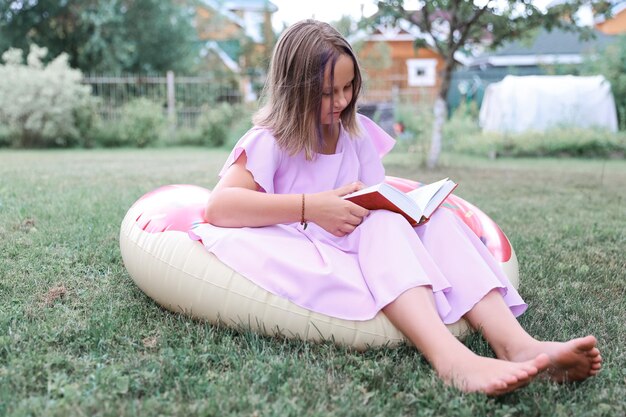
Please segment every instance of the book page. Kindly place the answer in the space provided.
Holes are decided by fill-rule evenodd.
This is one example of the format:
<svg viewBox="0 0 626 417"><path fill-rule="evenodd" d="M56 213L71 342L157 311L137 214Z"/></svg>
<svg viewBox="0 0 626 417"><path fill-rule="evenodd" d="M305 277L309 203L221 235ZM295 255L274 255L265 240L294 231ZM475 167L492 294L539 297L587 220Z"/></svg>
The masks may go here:
<svg viewBox="0 0 626 417"><path fill-rule="evenodd" d="M414 190L407 193L407 194L420 208L422 212L426 215L429 203L441 188L450 178L445 178L441 180L430 184L428 184L420 187Z"/></svg>
<svg viewBox="0 0 626 417"><path fill-rule="evenodd" d="M434 196L432 197L424 211L424 215L429 218L432 214L443 202L452 191L456 188L457 184L452 181L448 181L444 183Z"/></svg>

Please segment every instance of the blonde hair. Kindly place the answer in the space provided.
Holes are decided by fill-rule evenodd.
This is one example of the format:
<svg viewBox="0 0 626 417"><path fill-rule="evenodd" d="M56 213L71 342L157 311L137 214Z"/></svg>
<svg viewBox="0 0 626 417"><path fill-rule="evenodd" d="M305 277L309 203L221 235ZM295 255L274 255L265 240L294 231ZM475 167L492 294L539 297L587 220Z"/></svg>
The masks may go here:
<svg viewBox="0 0 626 417"><path fill-rule="evenodd" d="M264 105L254 116L253 123L271 129L280 147L292 155L304 150L306 158L310 161L322 148L321 104L325 67L331 64L331 85L334 81L334 68L339 55L347 55L352 59L354 66L353 93L352 100L342 112L340 118L344 128L353 136L359 133L356 115L356 102L361 88L362 78L356 57L350 45L335 28L326 23L308 19L293 24L281 35L275 47L271 61L267 80L263 91ZM334 99L331 92L331 103Z"/></svg>

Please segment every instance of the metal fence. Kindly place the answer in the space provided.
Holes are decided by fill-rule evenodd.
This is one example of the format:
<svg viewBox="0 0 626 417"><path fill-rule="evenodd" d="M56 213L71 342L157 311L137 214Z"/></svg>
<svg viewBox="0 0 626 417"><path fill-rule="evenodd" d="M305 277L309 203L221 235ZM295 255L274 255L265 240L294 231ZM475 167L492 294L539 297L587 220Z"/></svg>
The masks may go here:
<svg viewBox="0 0 626 417"><path fill-rule="evenodd" d="M176 76L172 71L165 74L139 75L135 74L117 75L105 75L91 74L83 77L83 84L90 85L94 96L99 98L97 111L103 120L111 122L118 120L126 103L138 98L147 98L162 105L164 114L179 127L193 127L204 106L222 102L237 103L243 100L241 89L236 80L225 78L193 76ZM405 78L366 78L360 100L361 105L366 106L405 102L421 103L426 102L431 103L434 99L436 92L433 88L399 88L400 85L407 84Z"/></svg>
<svg viewBox="0 0 626 417"><path fill-rule="evenodd" d="M83 84L92 86L92 94L99 99L97 110L101 118L106 121L115 121L120 117L123 105L135 99L147 98L157 103L162 103L164 113L180 127L190 127L194 125L197 118L204 106L219 102L226 102L233 103L241 101L241 94L237 85L232 80L220 79L213 77L201 77L177 76L172 72L162 75L138 75L134 74L109 76L105 75L88 75L83 78Z"/></svg>
<svg viewBox="0 0 626 417"><path fill-rule="evenodd" d="M433 103L436 97L437 92L435 88L431 87L406 87L407 83L407 75L392 75L385 77L369 77L364 73L363 90L360 97L360 102L365 105L380 103L402 102L421 103Z"/></svg>

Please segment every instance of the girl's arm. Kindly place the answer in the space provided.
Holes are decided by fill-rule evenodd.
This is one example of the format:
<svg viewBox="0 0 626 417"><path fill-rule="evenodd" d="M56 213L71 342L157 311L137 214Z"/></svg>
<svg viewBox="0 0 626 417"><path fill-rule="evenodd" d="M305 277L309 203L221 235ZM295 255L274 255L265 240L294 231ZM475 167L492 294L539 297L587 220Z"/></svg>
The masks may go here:
<svg viewBox="0 0 626 417"><path fill-rule="evenodd" d="M251 173L246 168L247 158L245 152L228 169L211 193L205 212L205 220L213 225L223 227L257 227L285 223L300 222L302 215L302 194L270 194L261 192ZM362 183L353 183L330 191L305 195L305 220L317 224L333 235L342 236L351 232L358 226L369 211L339 197L362 188Z"/></svg>

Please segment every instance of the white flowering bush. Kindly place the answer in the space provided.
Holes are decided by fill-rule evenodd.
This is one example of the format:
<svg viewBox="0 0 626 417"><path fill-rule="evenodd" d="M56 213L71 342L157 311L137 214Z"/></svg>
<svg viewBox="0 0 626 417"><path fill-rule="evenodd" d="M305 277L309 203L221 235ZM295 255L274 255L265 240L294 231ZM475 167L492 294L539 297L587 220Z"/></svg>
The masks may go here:
<svg viewBox="0 0 626 417"><path fill-rule="evenodd" d="M84 138L93 118L94 99L91 95L91 87L81 84L82 75L80 71L71 68L68 63L68 56L63 53L46 65L41 60L48 54L46 49L32 44L25 63L22 50L10 48L2 56L3 64L0 64L0 124L4 133L5 141L10 138L10 145L18 147L37 147L68 146L80 144L85 145Z"/></svg>

